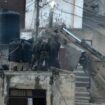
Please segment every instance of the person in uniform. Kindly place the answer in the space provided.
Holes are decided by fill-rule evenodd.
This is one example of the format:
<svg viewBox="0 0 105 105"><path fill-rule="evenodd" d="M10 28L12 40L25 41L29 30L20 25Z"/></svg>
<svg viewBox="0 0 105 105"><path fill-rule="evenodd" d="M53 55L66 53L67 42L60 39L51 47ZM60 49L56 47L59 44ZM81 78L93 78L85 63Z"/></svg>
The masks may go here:
<svg viewBox="0 0 105 105"><path fill-rule="evenodd" d="M40 70L48 70L49 66L49 51L50 47L48 43L48 38L42 37L38 40L38 41L34 47L33 53L34 57L33 56L33 61L35 64L37 69Z"/></svg>
<svg viewBox="0 0 105 105"><path fill-rule="evenodd" d="M49 60L50 64L50 68L52 66L53 67L60 68L58 57L59 54L60 44L58 40L58 37L56 36L52 36L54 37L51 37L49 41L50 49L50 56Z"/></svg>

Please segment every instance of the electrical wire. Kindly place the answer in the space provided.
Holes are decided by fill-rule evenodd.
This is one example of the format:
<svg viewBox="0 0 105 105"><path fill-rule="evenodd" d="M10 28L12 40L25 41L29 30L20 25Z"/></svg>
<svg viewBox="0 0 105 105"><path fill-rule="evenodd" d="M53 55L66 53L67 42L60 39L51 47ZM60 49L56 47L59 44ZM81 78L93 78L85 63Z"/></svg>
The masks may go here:
<svg viewBox="0 0 105 105"><path fill-rule="evenodd" d="M32 27L32 26L34 18L35 13L35 9L34 9L32 17L32 20L30 26L30 30Z"/></svg>
<svg viewBox="0 0 105 105"><path fill-rule="evenodd" d="M67 12L63 10L58 8L57 6L56 8L57 10L69 15L73 15L79 17L79 18L83 18L83 17L73 13ZM96 23L98 24L96 25L103 24L103 22L101 21L94 20L90 17L86 16L84 16L84 17L93 22L94 21Z"/></svg>
<svg viewBox="0 0 105 105"><path fill-rule="evenodd" d="M18 45L14 50L9 53L8 56L14 53L19 47Z"/></svg>
<svg viewBox="0 0 105 105"><path fill-rule="evenodd" d="M83 17L73 13L68 12L58 8L57 6L56 9L66 14L73 15L74 15L78 17L83 18ZM94 20L90 17L84 15L85 19L86 17L87 19L92 21L93 22L94 21L96 23L100 23L97 25L102 24L104 23L101 21Z"/></svg>
<svg viewBox="0 0 105 105"><path fill-rule="evenodd" d="M93 30L97 32L101 35L104 35L100 32L98 31L100 30L95 29L93 25L93 28L92 25L89 25L83 22L83 26L84 24L87 28L88 27ZM88 20L93 21L96 23L98 23L97 25L99 26L99 23L101 24L103 23L100 22L98 22L94 20L92 20L88 17L86 17ZM78 16L79 18L83 18L78 15L72 13L68 13L63 11L63 12L71 15ZM62 11L60 9L57 10Z"/></svg>
<svg viewBox="0 0 105 105"><path fill-rule="evenodd" d="M67 12L56 7L57 9L58 10L64 13L71 15L78 16L80 18L84 18L80 16L72 13ZM104 35L98 31L98 30L93 28L92 26L85 23L83 23L83 24L93 30L98 32L99 34ZM102 23L101 22L94 20L93 21L90 17L85 16L87 19L93 22L94 21L96 23L98 23L97 25L99 25L99 22L101 25Z"/></svg>
<svg viewBox="0 0 105 105"><path fill-rule="evenodd" d="M62 12L67 14L76 16L82 18L84 18L80 16L72 13L67 12L58 8L57 9ZM99 31L93 28L92 26L85 23L83 23L84 25L92 29L93 29L102 35ZM92 20L90 17L84 16L85 17L89 20L91 20L93 22L94 21L96 23L101 23L101 24L103 23L95 20ZM83 9L83 8L77 5L75 5L69 2L71 4L78 7L79 8ZM32 21L30 25L30 27L32 27L33 19L32 20ZM34 17L34 13L33 15L32 19ZM31 4L30 6L32 6ZM66 0L64 0L64 1L65 1ZM67 0L67 2L68 2L68 1ZM48 5L48 4L47 3L47 5ZM42 9L43 9L43 8L42 7Z"/></svg>
<svg viewBox="0 0 105 105"><path fill-rule="evenodd" d="M59 11L65 13L65 14L74 15L80 18L84 18L83 17L76 14L65 11L62 9L57 8L59 7L54 7Z"/></svg>
<svg viewBox="0 0 105 105"><path fill-rule="evenodd" d="M97 15L95 14L94 13L92 10L86 9L78 5L76 5L68 1L64 0L63 0L64 2L74 6L79 8L90 14L93 14L95 16ZM99 0L97 0L97 1L98 1Z"/></svg>
<svg viewBox="0 0 105 105"><path fill-rule="evenodd" d="M18 45L15 49L10 52L7 56L3 55L0 56L1 59L3 56L4 59L8 59L8 56L14 53L19 47Z"/></svg>
<svg viewBox="0 0 105 105"><path fill-rule="evenodd" d="M80 6L76 5L72 3L65 0L62 0L65 2L66 1L66 3L70 3L69 4L79 8L83 9L83 11L89 12L87 13L94 15L92 16L96 17L100 19L100 17L97 17L95 13L92 11L88 9L83 8ZM100 0L94 0L98 2ZM85 16L85 15L84 14L84 16ZM105 20L105 19L104 18L104 20Z"/></svg>
<svg viewBox="0 0 105 105"><path fill-rule="evenodd" d="M88 23L84 23L82 24L89 28L93 30L92 31L96 32L101 35L104 35L98 30L96 29L91 25L86 24ZM79 16L72 13L69 13L70 15L74 15L79 17L81 18L83 18ZM96 21L95 20L95 22L96 22Z"/></svg>
<svg viewBox="0 0 105 105"><path fill-rule="evenodd" d="M32 7L30 6L35 5L33 3L35 2L33 2L29 4L25 7L27 8Z"/></svg>
<svg viewBox="0 0 105 105"><path fill-rule="evenodd" d="M95 13L94 15L94 12L90 11L87 9L83 8L80 6L74 4L65 0L63 0L64 2L69 3L69 4L82 9L90 14L91 14L95 17L99 19L101 18L99 17L97 17ZM88 17L84 15L84 17L87 17L88 19ZM98 0L94 0L97 1L98 3ZM105 20L105 19L104 18L104 20ZM94 21L94 20L93 19L93 21Z"/></svg>
<svg viewBox="0 0 105 105"><path fill-rule="evenodd" d="M65 0L62 0L65 2L71 4L69 5L73 5L84 10L85 10L85 9L80 6L74 4ZM48 5L51 1L48 2L43 5L43 7L40 8L43 8L44 6L44 5ZM63 12L64 12L68 14L70 13L63 10ZM86 10L87 11L92 14L93 14L92 11L90 11ZM95 14L95 16L96 16L96 15ZM98 18L98 17L97 16L97 18Z"/></svg>
<svg viewBox="0 0 105 105"><path fill-rule="evenodd" d="M79 18L83 18L83 17L76 14L65 11L62 9L57 8L59 7L54 7L59 11L69 15L73 15L79 17Z"/></svg>
<svg viewBox="0 0 105 105"><path fill-rule="evenodd" d="M81 18L83 18L83 17L73 13L70 13L61 9L60 10L57 6L56 9L66 14L72 15L71 14ZM94 21L96 23L100 23L98 24L96 25L103 24L103 22L101 21L94 20L90 17L84 15L84 17L88 19L89 20ZM82 9L85 9L79 6L69 2L70 4ZM46 3L47 6L50 2L47 2L49 3ZM42 9L44 8L43 6ZM66 0L62 0L64 1ZM68 1L67 0L67 2L68 2Z"/></svg>
<svg viewBox="0 0 105 105"><path fill-rule="evenodd" d="M85 25L87 27L93 30L94 32L97 32L98 34L103 35L102 33L101 33L91 25L89 25L83 22L83 25ZM69 13L70 15L75 15L75 14L72 13ZM77 16L77 15L76 15Z"/></svg>

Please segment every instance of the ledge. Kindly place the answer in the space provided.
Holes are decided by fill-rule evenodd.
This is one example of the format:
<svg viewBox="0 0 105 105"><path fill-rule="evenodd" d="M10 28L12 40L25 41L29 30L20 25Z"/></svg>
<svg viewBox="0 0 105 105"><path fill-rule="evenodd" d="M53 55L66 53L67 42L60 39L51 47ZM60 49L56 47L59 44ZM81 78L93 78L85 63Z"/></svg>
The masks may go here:
<svg viewBox="0 0 105 105"><path fill-rule="evenodd" d="M47 71L4 71L4 75L9 76L16 76L27 75L25 76L34 75L42 75L42 74L47 76L48 74L48 76L53 74L51 73L53 72Z"/></svg>

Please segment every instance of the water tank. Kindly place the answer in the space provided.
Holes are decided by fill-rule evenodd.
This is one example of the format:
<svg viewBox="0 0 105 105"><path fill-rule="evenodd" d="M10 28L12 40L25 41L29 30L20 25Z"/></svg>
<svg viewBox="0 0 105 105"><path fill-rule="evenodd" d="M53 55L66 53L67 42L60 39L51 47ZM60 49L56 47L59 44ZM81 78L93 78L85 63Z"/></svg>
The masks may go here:
<svg viewBox="0 0 105 105"><path fill-rule="evenodd" d="M0 12L0 43L5 44L7 44L12 40L20 37L20 14L16 12L5 10L1 11Z"/></svg>

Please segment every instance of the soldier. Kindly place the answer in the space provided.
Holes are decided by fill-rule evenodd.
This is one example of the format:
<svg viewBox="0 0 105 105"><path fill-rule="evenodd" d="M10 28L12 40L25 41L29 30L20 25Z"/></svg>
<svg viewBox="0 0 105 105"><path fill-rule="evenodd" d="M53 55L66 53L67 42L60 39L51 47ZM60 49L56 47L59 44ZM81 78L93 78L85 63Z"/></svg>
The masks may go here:
<svg viewBox="0 0 105 105"><path fill-rule="evenodd" d="M39 57L38 64L38 68L41 68L42 66L42 68L47 70L49 66L49 53L50 47L48 43L48 39L47 38L43 38L45 39L42 39L42 41L39 47Z"/></svg>
<svg viewBox="0 0 105 105"><path fill-rule="evenodd" d="M52 36L49 41L50 49L50 59L49 57L50 66L57 67L55 68L60 68L59 64L58 55L60 47L60 44L58 40L58 36Z"/></svg>
<svg viewBox="0 0 105 105"><path fill-rule="evenodd" d="M33 68L37 69L39 56L38 50L39 48L38 47L40 46L41 40L37 39L39 40L35 43L32 54L32 66L31 64L32 68Z"/></svg>
<svg viewBox="0 0 105 105"><path fill-rule="evenodd" d="M88 61L87 55L86 52L83 52L80 57L79 61L80 65L81 65L85 68L86 68Z"/></svg>
<svg viewBox="0 0 105 105"><path fill-rule="evenodd" d="M44 37L42 37L37 41L39 42L35 45L34 49L34 53L33 51L34 55L34 60L33 60L36 64L36 68L39 70L47 70L49 66L49 51L50 47L48 43L48 38Z"/></svg>

